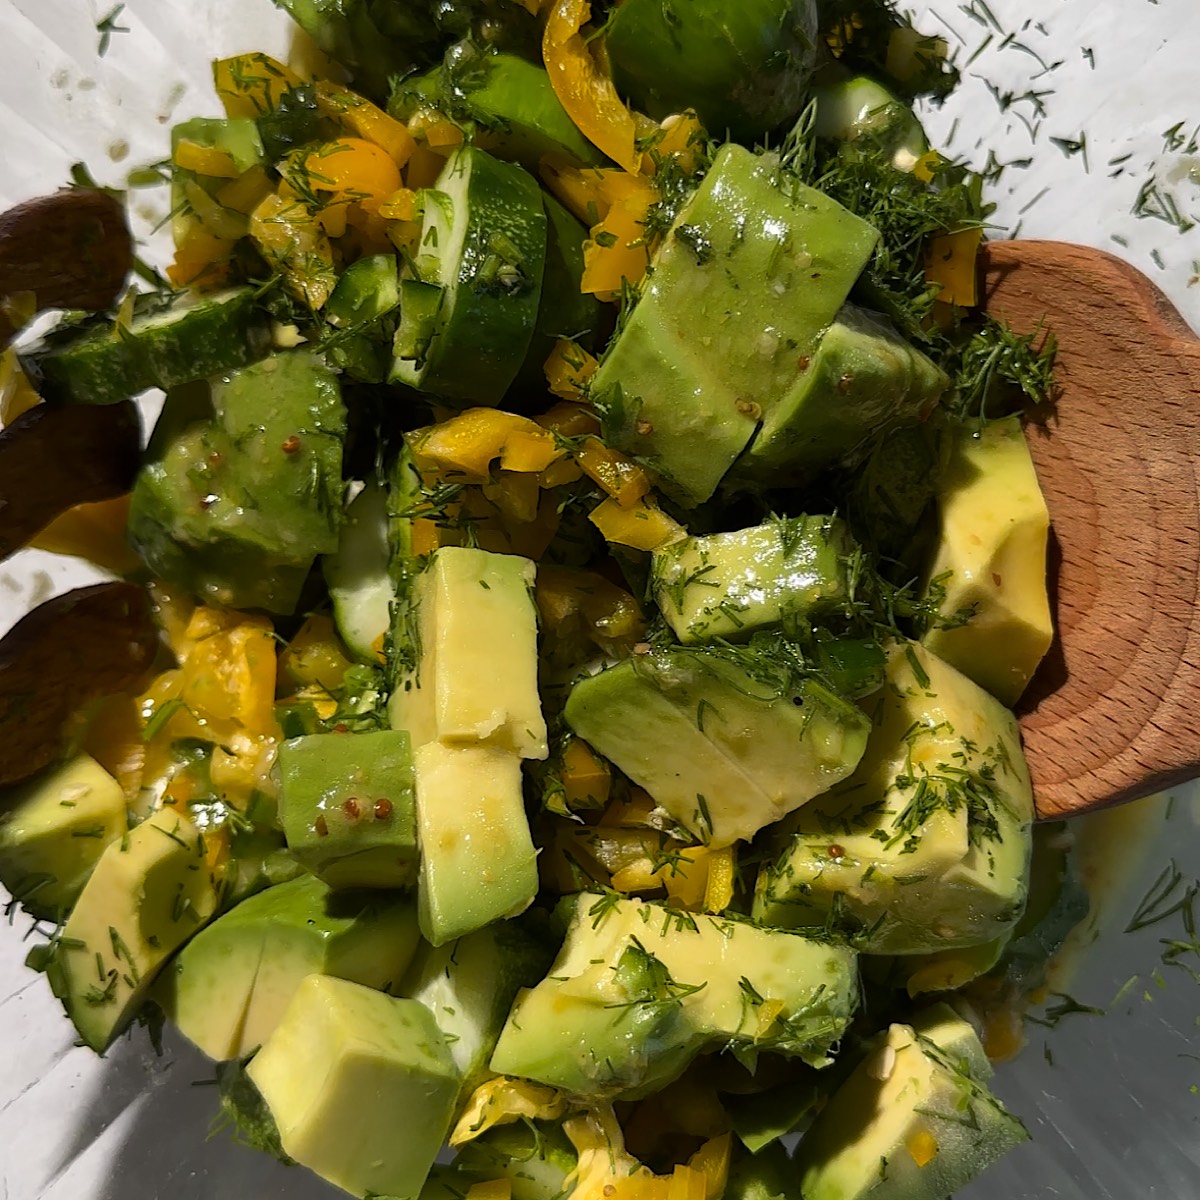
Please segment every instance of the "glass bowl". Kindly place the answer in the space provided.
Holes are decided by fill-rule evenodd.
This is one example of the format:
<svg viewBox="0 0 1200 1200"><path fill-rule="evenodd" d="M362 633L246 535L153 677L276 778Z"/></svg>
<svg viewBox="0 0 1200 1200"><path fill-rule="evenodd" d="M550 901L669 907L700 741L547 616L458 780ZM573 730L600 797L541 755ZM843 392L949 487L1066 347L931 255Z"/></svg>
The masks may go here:
<svg viewBox="0 0 1200 1200"><path fill-rule="evenodd" d="M1033 0L938 0L914 4L920 28L946 37L964 71L964 85L940 108L923 113L934 144L992 170L998 236L1044 237L1087 243L1118 253L1149 274L1197 329L1200 323L1200 228L1181 231L1160 205L1165 194L1200 222L1200 158L1191 139L1200 116L1194 97L1194 60L1200 49L1200 7L1195 0L1060 0L1051 7ZM1200 946L1189 951L1183 912L1135 933L1124 932L1145 890L1174 862L1187 882L1200 859L1195 788L1083 822L1098 903L1055 976L1052 988L1104 1013L1054 1014L1064 1003L1052 996L1020 1057L997 1071L996 1090L1029 1127L1033 1138L959 1195L963 1200L1194 1200L1200 1193ZM0 1194L3 1200L213 1200L242 1197L306 1200L343 1195L301 1169L288 1169L209 1130L218 1108L210 1063L170 1032L160 1059L141 1033L120 1041L103 1060L73 1045L73 1034L42 978L23 967L29 924L19 917L0 928ZM75 161L86 161L100 183L123 186L130 170L164 158L170 123L219 110L210 85L209 60L248 49L286 54L288 23L268 0L129 0L114 17L108 0L0 0L0 116L5 164L0 176L0 208L59 187ZM98 577L79 561L29 551L0 566L0 629L47 597ZM168 206L162 192L133 193L135 227L151 258L165 254L158 226Z"/></svg>

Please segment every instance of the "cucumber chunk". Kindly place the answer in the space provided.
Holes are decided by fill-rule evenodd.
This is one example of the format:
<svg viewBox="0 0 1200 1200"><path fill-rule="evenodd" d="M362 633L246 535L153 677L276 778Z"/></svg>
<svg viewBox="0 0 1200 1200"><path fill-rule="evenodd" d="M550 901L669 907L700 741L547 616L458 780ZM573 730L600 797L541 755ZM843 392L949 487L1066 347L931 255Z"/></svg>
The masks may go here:
<svg viewBox="0 0 1200 1200"><path fill-rule="evenodd" d="M390 572L388 492L380 482L373 480L368 482L347 507L337 552L323 558L323 572L328 586L338 632L347 647L359 661L373 666L380 662L385 638L391 623L391 609L395 594Z"/></svg>

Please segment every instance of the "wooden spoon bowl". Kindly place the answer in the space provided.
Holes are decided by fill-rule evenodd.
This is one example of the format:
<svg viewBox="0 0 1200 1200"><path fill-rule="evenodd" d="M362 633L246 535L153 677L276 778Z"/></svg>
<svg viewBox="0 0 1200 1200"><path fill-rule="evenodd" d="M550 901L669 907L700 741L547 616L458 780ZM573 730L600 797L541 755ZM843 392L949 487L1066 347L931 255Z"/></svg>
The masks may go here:
<svg viewBox="0 0 1200 1200"><path fill-rule="evenodd" d="M1051 516L1050 582L1057 639L1021 701L1019 715L1040 818L1057 818L1144 796L1200 776L1200 342L1162 293L1133 267L1101 251L1055 242L1019 241L989 244L984 257L987 309L1021 333L1050 328L1058 341L1056 412L1044 426L1030 425L1027 435Z"/></svg>

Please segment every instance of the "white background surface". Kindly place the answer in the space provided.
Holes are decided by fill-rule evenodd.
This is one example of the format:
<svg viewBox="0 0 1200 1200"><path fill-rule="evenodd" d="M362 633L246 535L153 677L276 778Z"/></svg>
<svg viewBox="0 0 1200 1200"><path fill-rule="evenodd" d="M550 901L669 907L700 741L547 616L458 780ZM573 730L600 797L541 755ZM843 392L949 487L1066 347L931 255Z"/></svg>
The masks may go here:
<svg viewBox="0 0 1200 1200"><path fill-rule="evenodd" d="M994 29L979 2L918 4L943 19L923 19L921 28L946 35L962 64L991 33L991 42L966 69L965 87L941 110L926 115L933 141L983 166L991 149L1002 163L1031 158L1028 168L1009 167L993 190L999 226L1022 235L1086 242L1124 255L1164 288L1195 328L1200 325L1200 228L1182 234L1165 223L1132 214L1140 187L1152 176L1200 221L1200 157L1164 147L1163 131L1183 121L1185 139L1200 123L1196 68L1200 55L1200 0L990 0ZM71 1047L72 1035L41 980L22 969L24 924L0 929L0 1200L120 1200L312 1197L335 1195L299 1171L288 1172L220 1137L204 1141L214 1105L204 1062L174 1042L159 1063L139 1036L116 1047L105 1061ZM1001 1074L1000 1089L1030 1125L1036 1139L965 1193L976 1200L1193 1200L1200 1195L1200 1097L1190 1092L1200 1069L1187 1055L1199 1052L1200 986L1173 975L1164 990L1149 980L1159 952L1154 931L1136 939L1111 931L1088 961L1076 988L1087 1001L1104 1005L1130 975L1145 977L1107 1018L1073 1018L1034 1042L1018 1066ZM0 0L0 206L60 186L72 161L85 158L102 182L122 184L128 169L164 158L171 122L219 109L208 85L208 59L249 49L284 50L283 21L265 0L130 0L104 61L97 57L96 21L112 8L107 0ZM73 563L30 554L0 570L0 625L77 578ZM1187 806L1180 805L1146 864L1152 876L1169 852L1200 864L1200 843ZM143 233L163 214L162 198L140 193L135 203ZM1088 152L1068 156L1049 139L1079 140L1085 134ZM1053 1068L1041 1050L1052 1046Z"/></svg>

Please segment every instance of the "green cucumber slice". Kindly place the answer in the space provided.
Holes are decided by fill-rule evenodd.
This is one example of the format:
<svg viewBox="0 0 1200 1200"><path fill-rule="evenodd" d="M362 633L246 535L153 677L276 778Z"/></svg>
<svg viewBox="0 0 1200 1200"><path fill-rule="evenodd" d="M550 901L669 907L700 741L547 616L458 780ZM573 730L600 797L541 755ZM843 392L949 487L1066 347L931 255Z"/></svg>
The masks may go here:
<svg viewBox="0 0 1200 1200"><path fill-rule="evenodd" d="M142 298L128 327L121 328L108 318L80 325L63 324L21 356L22 365L43 397L49 401L85 404L113 404L133 397L155 386L167 390L247 365L265 357L272 346L267 316L259 310L254 289L237 288L209 294L184 294L164 303L152 295Z"/></svg>
<svg viewBox="0 0 1200 1200"><path fill-rule="evenodd" d="M546 257L547 221L537 181L520 167L500 161L473 146L464 146L450 157L434 188L425 191L421 252L411 273L418 282L445 289L430 333L427 305L413 303L414 289L402 286L402 317L396 340L391 382L404 384L448 401L493 406L499 403L526 357L537 320Z"/></svg>
<svg viewBox="0 0 1200 1200"><path fill-rule="evenodd" d="M372 666L379 663L382 644L390 626L391 608L395 593L389 570L390 562L388 498L387 489L377 480L370 480L347 507L336 554L325 556L322 566L332 603L337 630L347 647L359 661Z"/></svg>

